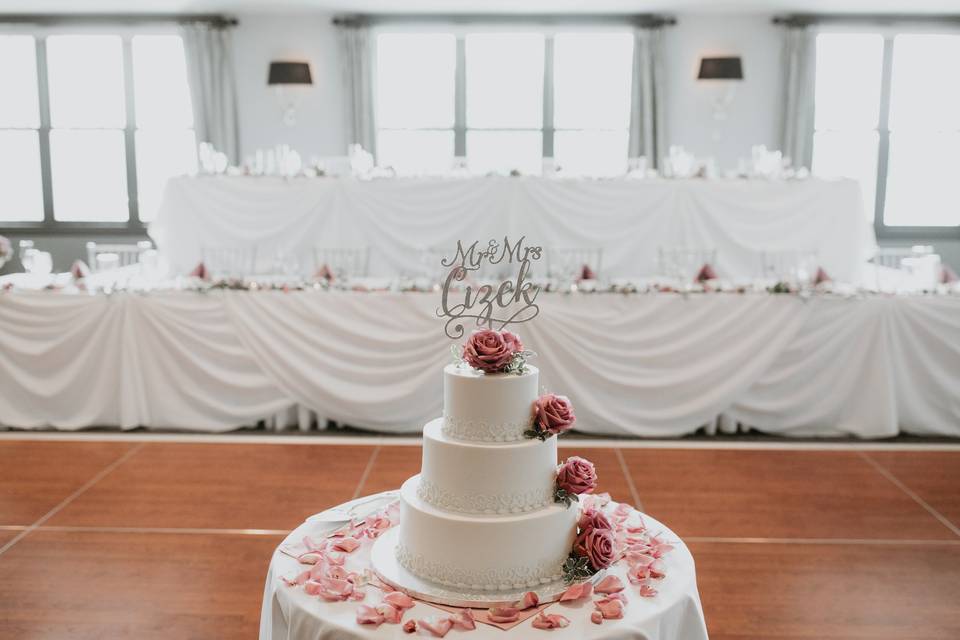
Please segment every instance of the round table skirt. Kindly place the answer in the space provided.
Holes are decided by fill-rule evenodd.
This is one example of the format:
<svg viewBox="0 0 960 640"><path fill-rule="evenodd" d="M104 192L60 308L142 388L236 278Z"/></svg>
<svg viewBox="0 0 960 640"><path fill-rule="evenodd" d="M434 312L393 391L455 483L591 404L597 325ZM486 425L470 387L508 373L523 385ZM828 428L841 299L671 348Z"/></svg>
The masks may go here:
<svg viewBox="0 0 960 640"><path fill-rule="evenodd" d="M447 638L467 637L473 640L543 637L553 639L656 640L707 640L707 633L696 583L694 561L685 544L665 526L649 516L643 515L647 528L675 544L675 548L663 557L666 577L654 583L658 595L651 598L642 597L626 577L627 565L621 561L607 571L622 578L628 600L622 620L604 620L600 626L590 622L594 599L550 605L545 612L562 614L570 620L570 627L548 631L532 628L532 617L507 631L478 622L476 630L467 632L451 630ZM378 628L357 624L355 619L358 602L326 602L315 596L308 596L302 587L287 587L281 578L293 576L304 569L297 560L281 552L279 546L273 555L267 574L261 615L260 640L315 640L423 637L404 633L400 624L382 624ZM300 542L307 535L319 541L344 524L306 522L289 534L282 545ZM353 571L369 567L370 541L365 539L361 547L347 557L347 569ZM445 614L441 610L419 601L413 608L404 612L403 621ZM365 602L375 604L379 601L379 589L369 588Z"/></svg>

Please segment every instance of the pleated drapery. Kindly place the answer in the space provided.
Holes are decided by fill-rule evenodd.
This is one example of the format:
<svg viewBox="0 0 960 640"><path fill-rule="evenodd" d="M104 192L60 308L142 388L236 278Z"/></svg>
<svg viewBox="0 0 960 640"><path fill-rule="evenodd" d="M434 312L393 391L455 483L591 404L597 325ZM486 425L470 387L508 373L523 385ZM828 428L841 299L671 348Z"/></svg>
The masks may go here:
<svg viewBox="0 0 960 640"><path fill-rule="evenodd" d="M240 163L240 151L237 98L231 26L225 25L196 22L186 24L181 27L184 44L194 116L194 125L198 143L208 142L218 151L226 154L232 166Z"/></svg>

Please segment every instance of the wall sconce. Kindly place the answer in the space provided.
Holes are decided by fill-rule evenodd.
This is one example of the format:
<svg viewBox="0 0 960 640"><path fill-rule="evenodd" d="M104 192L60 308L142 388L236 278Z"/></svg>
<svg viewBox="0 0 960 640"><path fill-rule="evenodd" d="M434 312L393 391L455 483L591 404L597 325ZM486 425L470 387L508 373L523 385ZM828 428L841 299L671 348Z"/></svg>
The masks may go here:
<svg viewBox="0 0 960 640"><path fill-rule="evenodd" d="M288 126L296 125L296 110L297 102L293 87L312 85L312 77L309 64L305 62L274 61L270 63L268 77L268 86L275 86L278 97L283 104L283 122Z"/></svg>
<svg viewBox="0 0 960 640"><path fill-rule="evenodd" d="M718 82L721 86L722 90L713 97L714 119L719 121L726 120L727 110L735 97L736 81L743 81L742 61L738 55L729 57L707 57L701 58L697 80Z"/></svg>

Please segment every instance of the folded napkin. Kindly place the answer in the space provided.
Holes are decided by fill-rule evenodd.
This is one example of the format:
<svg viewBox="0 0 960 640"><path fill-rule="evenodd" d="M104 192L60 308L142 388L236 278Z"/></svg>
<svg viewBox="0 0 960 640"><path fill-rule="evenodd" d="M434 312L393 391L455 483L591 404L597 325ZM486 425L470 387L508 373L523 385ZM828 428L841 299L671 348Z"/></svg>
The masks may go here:
<svg viewBox="0 0 960 640"><path fill-rule="evenodd" d="M73 279L76 280L80 280L90 275L90 270L87 264L81 260L75 260L71 266L70 272Z"/></svg>
<svg viewBox="0 0 960 640"><path fill-rule="evenodd" d="M941 268L940 284L952 284L956 282L960 279L955 271L947 264L943 264Z"/></svg>
<svg viewBox="0 0 960 640"><path fill-rule="evenodd" d="M813 282L814 285L818 285L830 282L832 282L832 279L822 267L818 267L817 271L814 277Z"/></svg>
<svg viewBox="0 0 960 640"><path fill-rule="evenodd" d="M589 280L596 280L596 274L591 268L588 264L582 265L578 279L578 281Z"/></svg>
<svg viewBox="0 0 960 640"><path fill-rule="evenodd" d="M702 283L712 280L716 280L718 277L714 269L709 263L705 263L700 269L695 278L695 282Z"/></svg>
<svg viewBox="0 0 960 640"><path fill-rule="evenodd" d="M189 276L199 278L203 280L209 279L209 274L204 262L200 261L197 265L189 274Z"/></svg>
<svg viewBox="0 0 960 640"><path fill-rule="evenodd" d="M315 272L314 277L315 280L325 280L328 282L332 282L335 280L335 276L333 272L327 264L324 264Z"/></svg>

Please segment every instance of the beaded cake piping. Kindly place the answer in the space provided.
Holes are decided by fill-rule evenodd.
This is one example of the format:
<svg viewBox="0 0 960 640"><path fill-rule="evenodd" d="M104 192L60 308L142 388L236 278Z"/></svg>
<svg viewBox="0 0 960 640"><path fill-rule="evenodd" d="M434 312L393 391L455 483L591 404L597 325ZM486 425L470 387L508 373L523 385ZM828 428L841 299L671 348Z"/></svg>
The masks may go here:
<svg viewBox="0 0 960 640"><path fill-rule="evenodd" d="M524 432L529 429L532 423L532 418L521 421L502 423L491 423L481 420L459 419L444 415L441 430L444 436L462 441L499 442L510 442L522 440Z"/></svg>
<svg viewBox="0 0 960 640"><path fill-rule="evenodd" d="M481 494L465 495L449 491L426 479L421 477L416 493L420 499L440 509L462 513L485 514L504 514L529 512L543 507L553 502L554 487L543 488L510 493L496 494Z"/></svg>
<svg viewBox="0 0 960 640"><path fill-rule="evenodd" d="M396 558L399 564L407 570L420 577L445 586L490 591L501 591L511 589L521 589L554 582L562 577L562 559L537 566L526 566L497 569L474 570L468 571L461 568L435 561L409 551L403 544L398 542L395 548Z"/></svg>

